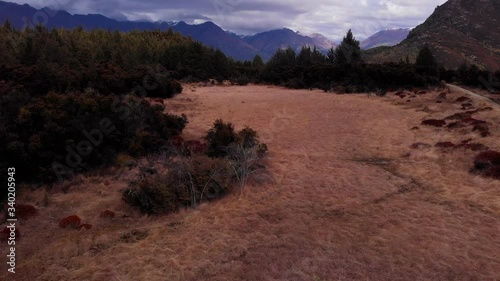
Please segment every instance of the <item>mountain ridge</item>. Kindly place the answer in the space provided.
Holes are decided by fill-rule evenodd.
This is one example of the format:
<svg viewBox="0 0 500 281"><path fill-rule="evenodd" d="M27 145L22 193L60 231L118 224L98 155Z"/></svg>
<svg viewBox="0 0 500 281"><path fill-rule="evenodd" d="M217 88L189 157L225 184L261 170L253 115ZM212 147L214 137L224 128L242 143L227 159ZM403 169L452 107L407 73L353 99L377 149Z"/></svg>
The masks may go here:
<svg viewBox="0 0 500 281"><path fill-rule="evenodd" d="M192 25L182 21L177 22L167 21L148 22L142 21L123 21L109 18L100 14L72 14L63 10L56 10L46 7L37 9L27 4L20 5L15 3L0 1L0 22L3 23L8 19L13 27L20 29L27 25L26 18L31 20L38 14L37 20L44 19L46 28L74 28L80 26L87 30L100 28L127 32L135 29L144 30L152 30L156 29L165 30L172 28L173 30L211 47L218 49L237 60L252 60L258 53L265 60L269 59L279 48L291 46L297 51L304 46L317 46L321 51L325 51L328 44L327 40L325 36L314 38L301 35L289 29L281 29L286 31L281 34L275 33L276 38L269 37L269 45L258 44L252 45L247 42L252 41L259 42L260 33L250 36L241 36L231 32L225 31L216 24L210 21L197 25ZM266 31L269 32L275 32L276 30Z"/></svg>
<svg viewBox="0 0 500 281"><path fill-rule="evenodd" d="M500 69L500 30L497 17L500 13L500 0L482 0L478 1L466 0L450 0L437 7L425 22L411 30L407 38L397 45L390 48L380 48L367 55L368 61L373 63L391 61L396 62L408 56L414 62L419 49L426 44L430 47L440 64L451 69L455 69L464 63L493 71Z"/></svg>

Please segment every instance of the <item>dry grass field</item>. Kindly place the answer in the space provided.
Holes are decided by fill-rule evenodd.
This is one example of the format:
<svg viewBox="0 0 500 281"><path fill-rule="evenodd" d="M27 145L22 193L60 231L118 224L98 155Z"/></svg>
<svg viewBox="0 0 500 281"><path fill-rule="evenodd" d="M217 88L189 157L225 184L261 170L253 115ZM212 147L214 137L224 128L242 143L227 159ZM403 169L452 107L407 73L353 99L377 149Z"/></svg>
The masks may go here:
<svg viewBox="0 0 500 281"><path fill-rule="evenodd" d="M448 141L458 144L466 140L500 151L500 107L472 98L472 108L494 107L491 111L479 111L473 117L490 122L491 135L483 138L468 127L453 130L420 125L424 119L441 119L463 110L455 100L464 94L452 92L436 104L439 91L402 98L391 93L386 97L369 97L365 95L337 95L315 90L291 90L268 86L197 87L187 85L182 94L164 102L168 112L187 114L190 122L182 135L186 139L200 138L217 118L233 122L238 130L247 125L258 131L269 148L268 173L258 174L241 195L230 195L218 201L202 205L197 209L160 217L145 217L122 202L120 189L126 187L134 172L127 169L117 169L80 176L72 182L49 191L23 191L17 202L32 204L38 208L38 216L20 222L21 238L17 247L18 256L17 275L5 275L5 262L1 263L0 280L107 280L112 281L159 280L488 280L500 280L500 181L468 173L478 152L459 148L436 148L435 143ZM74 214L93 226L91 230L71 230L58 228L59 219ZM104 210L111 210L117 214L113 219L99 217ZM6 250L2 247L1 256L5 258ZM422 143L414 149L410 148L414 143Z"/></svg>

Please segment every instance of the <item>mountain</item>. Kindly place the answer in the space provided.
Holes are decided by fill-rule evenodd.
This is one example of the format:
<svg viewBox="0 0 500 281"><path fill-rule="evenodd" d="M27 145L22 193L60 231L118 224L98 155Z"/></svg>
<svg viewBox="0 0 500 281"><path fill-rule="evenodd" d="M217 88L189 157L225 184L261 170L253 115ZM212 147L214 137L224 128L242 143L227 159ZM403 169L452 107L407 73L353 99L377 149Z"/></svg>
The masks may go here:
<svg viewBox="0 0 500 281"><path fill-rule="evenodd" d="M431 16L423 23L411 31L406 39L399 44L391 48L379 48L375 50L370 50L367 54L367 60L371 62L398 61L408 56L414 62L420 48L426 43L431 48L439 63L448 68L456 68L466 61L469 65L474 64L482 68L494 71L500 69L500 17L500 0L450 0L442 5L437 7Z"/></svg>
<svg viewBox="0 0 500 281"><path fill-rule="evenodd" d="M279 48L291 46L298 52L304 46L317 46L323 52L332 46L333 42L318 34L311 37L303 36L288 29L277 30L261 33L248 37L241 36L224 30L212 22L207 22L197 25L191 25L184 22L142 22L120 21L96 14L82 15L77 14L73 15L63 10L53 10L49 8L36 9L26 4L22 5L0 1L0 24L8 19L13 26L19 29L26 25L25 19L29 19L32 25L41 20L47 28L74 28L80 26L87 30L98 28L123 31L140 30L152 30L156 29L165 30L171 28L175 31L201 42L206 45L219 49L236 60L252 60L256 54L260 54L266 61Z"/></svg>
<svg viewBox="0 0 500 281"><path fill-rule="evenodd" d="M173 30L186 36L190 36L194 39L214 48L220 49L222 51L228 56L241 60L252 60L259 51L258 49L248 44L240 38L233 34L228 33L212 22L208 22L198 25L189 25L182 21L171 27Z"/></svg>
<svg viewBox="0 0 500 281"><path fill-rule="evenodd" d="M391 29L383 30L378 32L366 39L362 41L360 45L363 50L381 46L393 46L398 44L405 39L406 39L411 29L405 28L397 28L395 29Z"/></svg>
<svg viewBox="0 0 500 281"><path fill-rule="evenodd" d="M276 50L290 47L296 51L294 52L300 52L301 48L305 46L311 47L316 46L320 51L325 52L335 44L319 34L315 35L314 38L302 35L287 28L283 28L255 34L256 35L244 37L243 40L255 48L259 49L264 59L270 58L276 51Z"/></svg>
<svg viewBox="0 0 500 281"><path fill-rule="evenodd" d="M327 50L331 48L335 48L336 46L336 44L332 41L321 34L317 33L315 33L308 36L313 39L314 45L320 49L321 50Z"/></svg>

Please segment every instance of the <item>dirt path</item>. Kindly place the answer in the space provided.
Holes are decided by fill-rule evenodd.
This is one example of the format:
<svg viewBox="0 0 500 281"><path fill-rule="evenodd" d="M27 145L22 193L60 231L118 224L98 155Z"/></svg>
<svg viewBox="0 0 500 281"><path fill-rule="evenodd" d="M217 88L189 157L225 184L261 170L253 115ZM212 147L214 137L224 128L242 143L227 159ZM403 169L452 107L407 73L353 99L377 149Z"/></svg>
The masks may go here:
<svg viewBox="0 0 500 281"><path fill-rule="evenodd" d="M497 102L488 98L478 94L466 89L460 87L455 85L450 84L446 84L447 86L448 87L455 91L457 91L474 97L480 100L488 102L493 106L500 108L500 104Z"/></svg>
<svg viewBox="0 0 500 281"><path fill-rule="evenodd" d="M218 117L234 123L238 129L247 125L257 130L270 149L269 164L270 176L261 176L247 188L242 197L230 196L199 208L156 219L135 216L121 203L118 190L127 184L119 178L106 188L90 179L67 194L51 200L57 203L41 213L56 215L70 208L85 218L98 215L96 202L129 217L118 219L110 225L98 224L92 231L69 234L47 235L43 247L26 257L20 265L22 280L355 280L499 280L500 275L500 182L468 174L474 152L453 151L443 152L432 147L415 151L408 148L415 142L435 143L446 140L454 141L477 136L462 134L456 136L445 130L432 128L411 129L432 114L441 118L454 112L454 108L443 110L433 101L427 107L393 98L369 98L364 95L332 95L320 91L294 90L263 86L242 87L226 87L186 88L183 94L166 103L168 112L187 113L190 122L184 133L185 138L199 138ZM121 243L120 236L133 228L148 231L148 237L136 243ZM480 140L494 149L500 149L495 136ZM496 122L499 114L495 111L481 116ZM25 250L29 253L30 239L26 238Z"/></svg>

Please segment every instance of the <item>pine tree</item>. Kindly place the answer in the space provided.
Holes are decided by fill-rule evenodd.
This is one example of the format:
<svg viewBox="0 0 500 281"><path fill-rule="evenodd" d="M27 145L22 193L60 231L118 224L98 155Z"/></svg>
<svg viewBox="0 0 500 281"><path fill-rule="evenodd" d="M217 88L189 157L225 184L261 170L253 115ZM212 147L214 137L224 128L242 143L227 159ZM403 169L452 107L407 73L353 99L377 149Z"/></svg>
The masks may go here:
<svg viewBox="0 0 500 281"><path fill-rule="evenodd" d="M424 45L420 50L416 60L415 68L418 73L423 74L434 76L437 75L438 71L437 63L435 58L431 50L428 45Z"/></svg>
<svg viewBox="0 0 500 281"><path fill-rule="evenodd" d="M356 63L361 62L361 55L360 42L356 40L353 35L351 30L349 30L340 45L333 51L329 52L329 59L334 61L332 62L339 65L348 65Z"/></svg>

